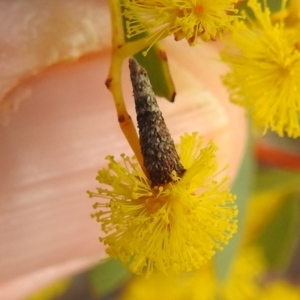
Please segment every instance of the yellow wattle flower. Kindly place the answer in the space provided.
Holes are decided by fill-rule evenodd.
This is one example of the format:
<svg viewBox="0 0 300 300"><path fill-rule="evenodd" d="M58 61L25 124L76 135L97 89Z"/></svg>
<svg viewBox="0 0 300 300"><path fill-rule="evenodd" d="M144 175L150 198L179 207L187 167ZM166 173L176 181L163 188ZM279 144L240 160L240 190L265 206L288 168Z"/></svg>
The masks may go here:
<svg viewBox="0 0 300 300"><path fill-rule="evenodd" d="M118 164L112 156L106 157L109 162L108 168L99 171L97 179L101 185L95 193L89 192L90 197L100 197L108 201L96 203L94 207L97 211L93 216L101 225L102 230L106 235L99 239L107 246L106 251L111 257L120 259L135 274L150 274L154 271L160 271L166 273L176 273L197 269L214 255L216 249L222 250L222 245L226 244L238 228L236 219L237 209L233 203L235 198L230 192L227 185L227 176L217 182L218 170L217 162L215 154L216 147L211 141L207 146L202 148L202 139L196 132L191 135L182 135L178 151L181 162L186 171L181 178L177 177L176 172L172 174L174 181L163 185L151 187L151 183L142 170L140 166L127 156L122 155L123 162Z"/></svg>
<svg viewBox="0 0 300 300"><path fill-rule="evenodd" d="M186 39L190 45L196 44L198 36L204 41L214 40L230 27L232 21L238 17L234 14L238 13L233 4L239 1L229 0L162 0L158 1L148 0L141 1L137 0L125 0L123 4L125 8L124 15L127 20L126 22L127 36L129 38L133 37L145 32L150 32L149 40L152 44L165 37L173 34L176 40Z"/></svg>
<svg viewBox="0 0 300 300"><path fill-rule="evenodd" d="M248 23L240 21L236 22L232 34L229 38L228 45L221 54L222 60L230 65L231 70L228 74L224 76L223 80L229 89L231 101L245 107L257 127L264 128L264 133L269 129L276 132L279 136L287 135L295 138L300 136L300 127L299 123L300 109L300 27L286 27L282 19L277 23L272 22L271 14L269 9L260 5L256 0L249 0L248 5L256 18ZM283 6L287 1L283 1Z"/></svg>

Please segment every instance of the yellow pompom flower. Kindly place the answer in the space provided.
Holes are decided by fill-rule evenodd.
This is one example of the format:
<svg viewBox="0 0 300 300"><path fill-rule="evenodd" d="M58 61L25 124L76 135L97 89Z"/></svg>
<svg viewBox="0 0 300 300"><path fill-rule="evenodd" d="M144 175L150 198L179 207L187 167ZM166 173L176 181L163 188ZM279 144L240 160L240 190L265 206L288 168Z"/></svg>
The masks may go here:
<svg viewBox="0 0 300 300"><path fill-rule="evenodd" d="M232 21L238 17L234 14L238 13L233 4L239 1L229 0L162 0L158 1L146 0L142 1L136 0L125 0L124 5L125 9L124 14L126 20L127 37L130 38L145 32L150 32L150 40L152 44L165 37L173 34L176 40L186 39L190 45L196 44L198 36L204 41L215 40L221 34L228 29Z"/></svg>
<svg viewBox="0 0 300 300"><path fill-rule="evenodd" d="M102 185L95 193L89 192L90 197L98 197L106 199L107 201L97 203L93 206L97 211L93 216L101 225L102 230L106 235L99 239L107 246L106 251L111 257L120 259L135 274L150 274L154 271L159 271L167 273L175 273L197 269L214 255L216 249L222 250L222 245L226 244L238 228L236 219L237 209L233 203L235 198L230 192L227 185L227 176L217 182L218 170L215 152L217 148L211 141L207 146L202 148L202 138L196 133L182 135L178 153L182 164L186 170L180 179L175 172L172 172L173 182L152 187L151 183L139 165L134 160L122 154L122 163L118 163L111 155L106 158L109 162L108 168L99 171L97 179Z"/></svg>
<svg viewBox="0 0 300 300"><path fill-rule="evenodd" d="M269 129L276 132L279 136L287 135L295 138L300 136L299 116L300 110L300 27L286 27L282 19L277 22L272 22L272 17L270 11L267 7L263 7L255 0L249 0L248 5L256 19L246 23L239 20L235 25L232 34L229 38L229 42L227 46L221 54L222 60L230 65L231 70L228 74L224 76L224 82L229 89L230 93L231 101L240 105L246 108L248 113L252 118L256 127L264 129L264 133ZM281 5L284 7L286 1Z"/></svg>

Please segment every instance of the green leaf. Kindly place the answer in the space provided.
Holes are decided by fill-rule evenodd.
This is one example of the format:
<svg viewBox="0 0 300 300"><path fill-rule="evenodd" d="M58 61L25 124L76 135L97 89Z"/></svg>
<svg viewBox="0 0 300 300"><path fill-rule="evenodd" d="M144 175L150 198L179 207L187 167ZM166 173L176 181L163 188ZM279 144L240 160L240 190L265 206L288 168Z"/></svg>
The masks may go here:
<svg viewBox="0 0 300 300"><path fill-rule="evenodd" d="M218 278L221 282L226 280L228 274L232 263L238 250L243 232L245 218L248 200L249 200L253 184L253 180L255 168L255 164L253 154L253 150L252 139L248 128L248 139L245 152L238 173L234 182L231 190L233 194L237 196L236 204L238 207L238 231L229 242L229 244L225 247L223 251L217 253L215 258L215 262L216 272Z"/></svg>
<svg viewBox="0 0 300 300"><path fill-rule="evenodd" d="M261 169L258 173L256 177L255 184L255 193L260 193L277 190L290 190L295 188L299 186L300 178L300 172L285 170L272 168L270 169Z"/></svg>
<svg viewBox="0 0 300 300"><path fill-rule="evenodd" d="M272 220L268 225L261 233L257 240L258 243L263 247L267 264L272 269L281 269L286 266L289 261L290 256L292 252L296 236L299 229L300 212L299 209L299 201L297 193L290 193L286 195L286 199L282 203L282 205L275 216Z"/></svg>
<svg viewBox="0 0 300 300"><path fill-rule="evenodd" d="M267 3L268 8L270 9L271 13L275 13L281 10L282 0L268 0ZM247 3L249 1L242 1L238 3L237 8L241 11L243 10L247 12L247 16L248 15L252 18L254 18L254 15L251 9L248 8ZM258 3L264 7L264 0L258 0Z"/></svg>
<svg viewBox="0 0 300 300"><path fill-rule="evenodd" d="M89 281L91 293L96 296L104 296L121 286L127 281L130 276L129 272L123 268L119 260L111 259L107 259L102 263L96 266L89 271Z"/></svg>
<svg viewBox="0 0 300 300"><path fill-rule="evenodd" d="M157 96L163 97L170 101L170 102L174 102L176 94L174 84L170 72L169 68L166 54L164 50L156 44L149 50L147 56L145 56L140 52L134 56L137 61L146 69L152 85L154 92Z"/></svg>

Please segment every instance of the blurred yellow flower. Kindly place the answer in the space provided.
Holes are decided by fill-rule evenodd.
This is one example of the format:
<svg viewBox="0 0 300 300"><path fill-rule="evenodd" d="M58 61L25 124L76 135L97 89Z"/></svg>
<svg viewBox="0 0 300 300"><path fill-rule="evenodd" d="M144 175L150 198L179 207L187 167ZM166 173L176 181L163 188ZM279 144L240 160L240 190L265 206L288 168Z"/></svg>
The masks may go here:
<svg viewBox="0 0 300 300"><path fill-rule="evenodd" d="M297 285L293 285L290 283L284 280L276 280L274 281L268 285L266 287L262 295L261 300L280 300L284 299L293 300L299 300L300 298L300 287Z"/></svg>
<svg viewBox="0 0 300 300"><path fill-rule="evenodd" d="M202 265L200 272L193 272L176 275L168 275L160 273L155 273L147 278L139 276L136 276L131 279L125 287L123 292L120 297L121 300L154 300L158 299L177 300L189 299L187 300L209 299L213 300L212 296L215 289L215 283L213 273L213 269L211 264Z"/></svg>
<svg viewBox="0 0 300 300"><path fill-rule="evenodd" d="M213 1L207 0L163 0L157 1L147 0L143 1L135 0L125 0L124 5L125 9L124 14L126 20L127 37L131 38L145 32L150 31L149 41L152 44L165 37L173 34L176 40L186 39L190 45L196 44L198 36L204 41L213 40L227 30L233 20L237 18L236 14L238 10L234 9L234 4L238 1L228 0L217 0Z"/></svg>
<svg viewBox="0 0 300 300"><path fill-rule="evenodd" d="M216 249L222 250L222 245L226 244L238 228L236 219L237 209L233 203L235 198L230 192L227 185L227 176L217 182L218 168L215 153L217 148L211 141L206 147L202 147L203 140L196 132L191 135L183 134L179 148L179 158L186 171L181 178L177 177L176 172L172 174L174 180L169 183L151 187L151 183L138 164L128 157L122 154L123 163L117 163L112 155L107 157L109 163L108 168L99 171L97 179L103 185L97 189L97 192L88 192L90 197L100 197L109 201L96 203L93 207L98 211L92 216L101 223L101 227L106 236L99 239L107 246L106 252L112 257L120 259L135 274L150 274L155 271L160 271L166 273L175 273L197 269L214 255Z"/></svg>
<svg viewBox="0 0 300 300"><path fill-rule="evenodd" d="M262 290L258 282L264 268L264 261L261 252L258 248L247 248L238 255L232 266L227 279L219 283L214 269L214 265L210 263L203 266L196 272L182 274L179 276L168 276L161 274L152 274L149 278L137 277L133 278L126 287L121 297L122 300L136 300L141 299L145 300L166 299L179 300L183 299L196 300L214 300L218 299L227 300L256 300L260 297Z"/></svg>
<svg viewBox="0 0 300 300"><path fill-rule="evenodd" d="M260 128L264 128L264 133L269 129L276 132L280 136L287 135L295 138L300 136L299 116L300 112L300 42L299 27L286 27L282 19L275 23L272 22L270 10L266 7L262 7L256 0L249 0L248 5L256 19L246 23L242 21L237 21L234 27L232 34L229 38L229 43L221 55L223 61L229 64L231 70L228 74L224 76L224 82L229 89L230 93L231 101L240 105L246 108L248 113L253 119L255 125ZM283 8L286 1L283 1Z"/></svg>
<svg viewBox="0 0 300 300"><path fill-rule="evenodd" d="M266 281L264 278L266 270L266 265L262 251L259 247L253 246L242 249L233 262L232 267L227 277L224 281L219 281L215 273L214 265L210 263L203 266L196 272L182 274L179 276L169 276L161 274L152 274L149 278L135 277L131 280L125 288L120 298L122 300L154 300L158 299L175 300L187 299L192 300L215 300L219 299L226 300L280 300L284 299L293 300L300 299L300 287L292 284L283 279L270 280Z"/></svg>
<svg viewBox="0 0 300 300"><path fill-rule="evenodd" d="M264 271L265 271L265 261L261 249L257 247L253 246L251 247L243 248L235 257L232 263L231 268L227 277L225 281L218 281L218 278L215 278L216 282L213 298L207 298L210 299L219 299L217 295L224 300L236 300L247 299L255 300L260 299L260 297L262 290L260 285L260 281ZM196 298L194 299L201 299L200 297Z"/></svg>

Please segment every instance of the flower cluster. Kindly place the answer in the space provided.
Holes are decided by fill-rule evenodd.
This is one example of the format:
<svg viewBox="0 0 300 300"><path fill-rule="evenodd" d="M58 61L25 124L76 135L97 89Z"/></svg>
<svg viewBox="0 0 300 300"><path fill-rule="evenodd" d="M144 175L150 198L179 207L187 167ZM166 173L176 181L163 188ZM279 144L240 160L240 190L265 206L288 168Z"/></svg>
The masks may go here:
<svg viewBox="0 0 300 300"><path fill-rule="evenodd" d="M226 48L221 54L222 60L230 65L231 71L224 78L224 82L229 89L232 102L236 103L246 108L248 113L253 119L255 125L260 128L264 128L265 132L270 129L278 133L279 136L287 135L295 138L300 136L300 127L299 123L300 111L300 26L287 27L284 23L282 18L276 22L272 21L270 10L266 7L262 7L256 0L249 0L248 6L250 7L256 19L246 23L241 21L237 21Z"/></svg>
<svg viewBox="0 0 300 300"><path fill-rule="evenodd" d="M214 40L231 26L232 21L238 17L236 15L237 11L232 5L238 1L228 0L217 0L213 1L209 0L162 0L158 1L146 0L142 1L136 0L128 0L123 2L125 8L124 15L126 19L127 38L130 38L149 31L150 35L149 38L152 44L165 37L173 34L176 40L186 39L190 45L196 44L198 36L204 41Z"/></svg>
<svg viewBox="0 0 300 300"><path fill-rule="evenodd" d="M102 230L106 235L100 239L107 247L106 251L111 257L120 259L133 272L137 274L150 274L154 271L173 273L197 269L214 255L216 249L222 249L222 245L226 244L238 228L236 219L237 211L234 202L235 197L230 192L227 186L227 176L217 182L217 162L215 154L216 147L211 141L206 147L202 147L202 138L195 133L191 135L186 134L182 136L179 148L179 157L186 171L180 179L174 171L172 175L174 180L166 184L152 187L150 181L146 176L139 165L127 156L122 155L123 162L118 164L112 156L106 157L109 162L108 168L100 170L97 179L103 186L99 187L96 192L88 192L91 197L98 197L107 199L107 201L96 203L94 207L97 211L93 216L101 225Z"/></svg>

